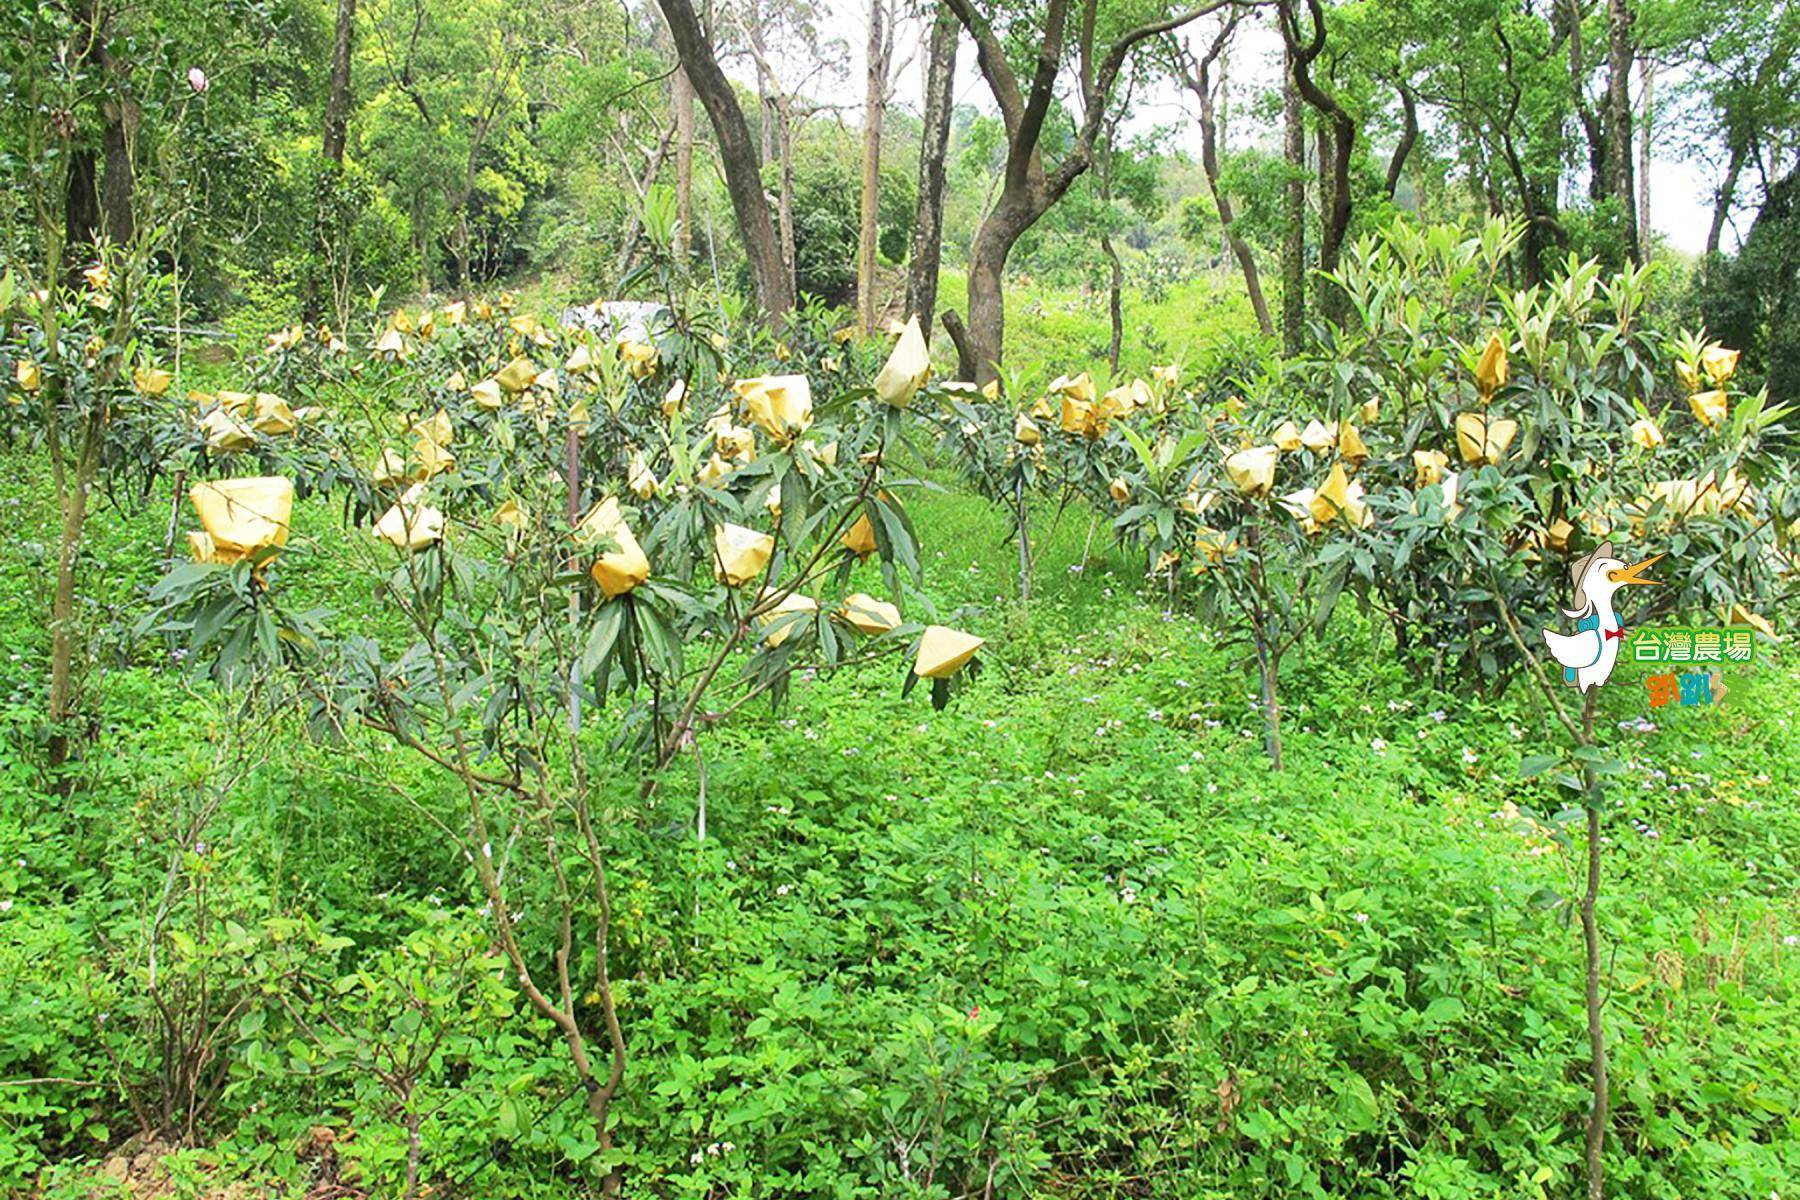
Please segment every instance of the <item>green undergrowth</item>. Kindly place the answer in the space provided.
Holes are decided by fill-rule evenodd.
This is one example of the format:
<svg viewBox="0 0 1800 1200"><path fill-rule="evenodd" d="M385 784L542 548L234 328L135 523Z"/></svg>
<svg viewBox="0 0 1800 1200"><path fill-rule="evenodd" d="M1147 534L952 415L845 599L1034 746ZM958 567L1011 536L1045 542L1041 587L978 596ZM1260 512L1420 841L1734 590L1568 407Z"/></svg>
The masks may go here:
<svg viewBox="0 0 1800 1200"><path fill-rule="evenodd" d="M1087 512L1040 513L1036 596L1021 604L1006 520L975 498L934 490L913 499L933 604L976 605L984 671L942 714L900 694L900 669L799 682L786 709L748 713L703 740L708 839L694 837L700 763L686 759L645 799L598 715L588 749L607 819L617 975L632 1056L615 1128L629 1196L1562 1197L1577 1191L1586 1093L1578 925L1570 920L1583 845L1553 783L1517 771L1552 735L1522 686L1500 700L1425 691L1396 666L1388 640L1345 607L1283 672L1286 771L1270 770L1243 650L1163 601ZM0 1077L79 1081L0 1089L0 1188L57 1197L109 1194L102 1161L131 1152L142 1117L118 1084L159 1070L157 1003L212 1034L212 1082L187 1147L157 1145L172 1194L305 1196L326 1181L398 1197L405 1158L404 1111L359 1054L396 1041L394 996L429 995L423 1028L447 1031L418 1083L422 1169L436 1196L567 1197L593 1189L601 1162L556 1041L499 971L468 865L439 829L460 820L450 780L368 737L325 748L302 738L299 706L274 717L198 686L120 638L95 638L89 747L67 796L45 788L33 739L46 647L48 489L28 456L10 453L0 471L0 595ZM1650 709L1628 667L1606 692L1602 717L1629 765L1613 782L1602 905L1615 1118L1607 1159L1615 1195L1677 1198L1785 1195L1800 1175L1800 814L1793 668L1766 654L1714 709ZM167 496L97 516L84 556L89 629L130 623L157 568ZM345 536L333 511L305 503L285 571L298 601L333 608L336 623L380 629L379 601L308 571L307 539ZM520 849L521 936L546 956L553 940L545 872ZM215 800L201 853L174 850L184 819ZM327 1016L357 1036L321 1038Z"/></svg>

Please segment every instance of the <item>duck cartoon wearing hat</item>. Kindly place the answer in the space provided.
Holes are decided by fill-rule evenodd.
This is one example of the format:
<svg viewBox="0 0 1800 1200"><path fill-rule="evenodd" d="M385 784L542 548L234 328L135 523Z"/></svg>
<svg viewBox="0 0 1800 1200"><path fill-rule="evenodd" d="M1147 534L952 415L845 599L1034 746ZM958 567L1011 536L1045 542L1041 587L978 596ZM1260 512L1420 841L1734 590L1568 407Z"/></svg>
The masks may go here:
<svg viewBox="0 0 1800 1200"><path fill-rule="evenodd" d="M1545 629L1542 636L1553 657L1563 666L1564 681L1582 692L1605 683L1614 669L1625 636L1613 608L1614 595L1622 586L1656 584L1656 580L1643 577L1643 573L1661 558L1660 554L1629 566L1615 556L1608 541L1572 565L1573 607L1563 610L1566 616L1576 620L1576 633L1566 635Z"/></svg>

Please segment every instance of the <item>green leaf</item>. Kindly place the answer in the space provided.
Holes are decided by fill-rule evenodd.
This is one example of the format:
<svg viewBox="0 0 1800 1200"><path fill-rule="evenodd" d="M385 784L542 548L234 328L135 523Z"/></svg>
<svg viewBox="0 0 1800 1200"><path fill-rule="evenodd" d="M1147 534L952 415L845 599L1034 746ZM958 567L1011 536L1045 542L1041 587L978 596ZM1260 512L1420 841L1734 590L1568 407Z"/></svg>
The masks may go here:
<svg viewBox="0 0 1800 1200"><path fill-rule="evenodd" d="M1522 759L1519 768L1519 774L1521 778L1532 778L1555 766L1561 761L1561 757L1557 755L1529 755Z"/></svg>

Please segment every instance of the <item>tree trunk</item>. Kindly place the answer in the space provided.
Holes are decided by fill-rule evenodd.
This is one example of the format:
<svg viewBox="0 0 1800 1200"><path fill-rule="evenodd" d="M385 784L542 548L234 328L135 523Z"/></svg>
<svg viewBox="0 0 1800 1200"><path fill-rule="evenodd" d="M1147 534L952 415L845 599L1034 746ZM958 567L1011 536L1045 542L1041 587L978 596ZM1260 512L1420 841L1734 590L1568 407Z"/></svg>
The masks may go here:
<svg viewBox="0 0 1800 1200"><path fill-rule="evenodd" d="M1386 193L1390 201L1394 200L1399 182L1403 175L1405 165L1418 139L1420 131L1418 122L1416 97L1412 91L1403 81L1396 85L1401 100L1403 125L1401 135L1388 165L1385 182Z"/></svg>
<svg viewBox="0 0 1800 1200"><path fill-rule="evenodd" d="M468 219L468 206L471 199L475 174L472 151L470 165L465 178L464 191L453 205L454 221L451 237L456 287L465 292L469 289L471 281L471 248L472 234Z"/></svg>
<svg viewBox="0 0 1800 1200"><path fill-rule="evenodd" d="M789 295L798 297L796 235L793 211L794 186L791 99L785 95L777 98L776 103L780 190L777 207L777 226L783 278Z"/></svg>
<svg viewBox="0 0 1800 1200"><path fill-rule="evenodd" d="M671 81L671 105L674 110L676 134L676 198L678 225L674 248L678 260L685 260L690 252L693 220L692 186L693 182L693 154L695 134L694 117L694 93L685 71L677 67Z"/></svg>
<svg viewBox="0 0 1800 1200"><path fill-rule="evenodd" d="M356 16L356 0L337 0L334 30L333 53L325 110L321 149L323 157L334 164L341 165L344 158L351 96L352 57Z"/></svg>
<svg viewBox="0 0 1800 1200"><path fill-rule="evenodd" d="M1243 275L1247 293L1264 337L1274 337L1275 329L1262 287L1253 249L1235 229L1235 213L1231 198L1222 185L1219 149L1221 131L1211 80L1211 65L1224 51L1229 30L1214 45L1211 51L1190 70L1184 72L1185 81L1199 100L1202 166L1219 215L1227 246L1236 260Z"/></svg>
<svg viewBox="0 0 1800 1200"><path fill-rule="evenodd" d="M1572 102L1584 133L1588 154L1590 199L1597 201L1604 197L1607 171L1607 136L1601 116L1596 114L1588 102L1586 91L1585 49L1581 29L1581 0L1557 0L1553 9L1553 24L1556 34L1566 40L1569 86Z"/></svg>
<svg viewBox="0 0 1800 1200"><path fill-rule="evenodd" d="M1727 170L1716 197L1705 252L1708 257L1718 254L1724 226L1729 218L1730 210L1735 200L1735 191L1747 154L1744 144L1734 142L1731 147Z"/></svg>
<svg viewBox="0 0 1800 1200"><path fill-rule="evenodd" d="M347 139L356 0L337 0L331 65L322 129L321 154L327 166L318 184L313 225L314 247L325 258L326 264L308 263L301 282L301 306L303 320L310 324L322 316L321 274L340 256L337 252L345 242L347 231L341 228L338 190ZM340 302L342 290L334 280L332 289ZM343 306L339 303L333 304L342 318Z"/></svg>
<svg viewBox="0 0 1800 1200"><path fill-rule="evenodd" d="M916 214L908 265L907 312L918 318L928 337L934 317L942 239L942 220L947 148L951 122L955 68L960 29L953 13L946 7L939 9L930 35Z"/></svg>
<svg viewBox="0 0 1800 1200"><path fill-rule="evenodd" d="M1607 0L1608 78L1605 115L1607 164L1607 191L1618 202L1627 250L1633 262L1641 261L1633 180L1630 87L1630 75L1635 53L1632 37L1632 13L1626 0Z"/></svg>
<svg viewBox="0 0 1800 1200"><path fill-rule="evenodd" d="M860 214L857 269L857 321L860 331L866 336L874 326L876 303L876 275L879 225L880 145L885 104L890 43L885 24L886 16L883 0L870 0L865 109L862 136Z"/></svg>
<svg viewBox="0 0 1800 1200"><path fill-rule="evenodd" d="M1312 73L1312 64L1321 55L1327 40L1326 13L1320 0L1306 0L1311 33L1303 40L1295 8L1296 0L1282 0L1277 10L1286 46L1291 50L1292 78L1297 92L1329 123L1330 141L1320 132L1321 229L1318 271L1335 272L1353 210L1349 175L1357 125L1336 98L1319 86ZM1345 295L1335 284L1320 281L1320 311L1328 319L1342 319Z"/></svg>
<svg viewBox="0 0 1800 1200"><path fill-rule="evenodd" d="M979 228L971 251L968 284L968 325L972 352L975 358L975 382L983 384L997 378L1004 344L1004 305L1003 282L1006 262L1012 247L1033 219L1017 200L1011 203L1004 192L1000 201Z"/></svg>
<svg viewBox="0 0 1800 1200"><path fill-rule="evenodd" d="M1643 111L1639 134L1636 187L1638 206L1637 216L1638 240L1640 261L1648 261L1652 253L1651 168L1654 101L1655 65L1646 57L1639 62Z"/></svg>
<svg viewBox="0 0 1800 1200"><path fill-rule="evenodd" d="M749 260L758 301L764 311L780 323L794 306L793 286L783 265L760 176L759 162L747 123L690 0L657 0L676 46L679 59L712 124L736 222Z"/></svg>
<svg viewBox="0 0 1800 1200"><path fill-rule="evenodd" d="M1123 338L1123 313L1122 306L1123 272L1121 259L1111 237L1109 225L1103 225L1099 239L1101 249L1109 265L1108 301L1110 328L1108 359L1110 371L1116 374L1118 370ZM1099 158L1099 191L1106 219L1109 223L1112 215L1112 164L1113 148L1110 133ZM1087 559L1084 548L1083 565Z"/></svg>
<svg viewBox="0 0 1800 1200"><path fill-rule="evenodd" d="M1116 374L1119 367L1123 335L1122 298L1123 273L1121 260L1109 233L1102 233L1100 240L1101 248L1110 265L1109 298L1109 308L1111 332L1108 356L1108 360L1111 371Z"/></svg>
<svg viewBox="0 0 1800 1200"><path fill-rule="evenodd" d="M974 380L979 373L976 367L977 360L969 333L959 314L954 309L943 311L941 320L945 330L950 337L958 357L957 378L964 380Z"/></svg>
<svg viewBox="0 0 1800 1200"><path fill-rule="evenodd" d="M1318 218L1322 233L1327 230L1332 214L1332 207L1335 191L1333 184L1332 147L1330 131L1326 126L1321 125L1314 129L1314 174L1317 185Z"/></svg>
<svg viewBox="0 0 1800 1200"><path fill-rule="evenodd" d="M69 250L67 267L71 281L77 280L84 265L85 251L76 248L97 246L104 236L99 159L91 146L64 144L68 158L64 210L64 241ZM96 14L88 0L84 0L75 7L75 69L84 72L92 69L100 62L102 45L106 36L104 17Z"/></svg>
<svg viewBox="0 0 1800 1200"><path fill-rule="evenodd" d="M91 149L73 148L69 155L66 179L64 241L70 249L69 270L77 275L81 267L82 252L75 251L77 247L91 247L101 239L101 215L99 201L99 180L96 156Z"/></svg>
<svg viewBox="0 0 1800 1200"><path fill-rule="evenodd" d="M135 175L133 150L139 114L136 102L126 93L123 79L113 75L121 94L102 103L102 155L104 166L101 189L101 204L105 236L114 246L122 246L131 241L135 231L134 205ZM102 59L110 74L115 63L110 54L102 53Z"/></svg>
<svg viewBox="0 0 1800 1200"><path fill-rule="evenodd" d="M1274 771L1284 770L1278 694L1279 659L1268 645L1264 631L1259 627L1255 633L1259 670L1261 700L1265 722L1265 749Z"/></svg>
<svg viewBox="0 0 1800 1200"><path fill-rule="evenodd" d="M1294 80L1294 53L1284 42L1283 120L1284 124L1284 155L1291 174L1286 191L1286 228L1282 256L1283 295L1282 299L1284 351L1291 357L1301 354L1305 338L1305 229L1306 219L1304 126L1300 94Z"/></svg>

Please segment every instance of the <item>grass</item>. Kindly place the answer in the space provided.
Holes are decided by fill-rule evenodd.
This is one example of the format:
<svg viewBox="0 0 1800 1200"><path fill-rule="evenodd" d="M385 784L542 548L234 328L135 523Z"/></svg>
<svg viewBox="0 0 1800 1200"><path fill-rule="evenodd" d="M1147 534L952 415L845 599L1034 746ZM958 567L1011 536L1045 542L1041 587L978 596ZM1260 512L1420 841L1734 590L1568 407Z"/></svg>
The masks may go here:
<svg viewBox="0 0 1800 1200"><path fill-rule="evenodd" d="M1554 784L1517 775L1550 726L1522 688L1499 701L1423 691L1396 667L1384 636L1347 609L1284 673L1288 770L1269 770L1242 648L1144 588L1140 569L1075 511L1040 542L1036 596L1020 605L1005 517L953 489L915 500L932 603L977 606L985 672L941 714L899 696L899 677L847 674L799 685L788 709L750 714L707 739L710 837L696 845L691 764L640 803L629 769L604 774L630 1072L617 1111L630 1195L1218 1197L1556 1197L1578 1188L1584 1094L1579 931L1568 919L1583 847ZM447 780L366 740L324 747L302 737L297 712L271 717L188 684L117 636L92 640L93 747L73 797L46 793L36 766L49 547L24 531L0 540L0 1012L0 1080L51 1075L100 1083L0 1089L0 1176L9 1192L61 1197L110 1194L101 1163L140 1149L114 1080L155 1070L144 919L163 892L181 818L231 777L200 854L174 854L183 880L172 923L196 948L163 941L160 968L190 1012L203 985L242 1004L217 1022L225 1082L192 1147L153 1145L146 1169L175 1195L307 1195L326 1185L395 1196L404 1140L397 1104L368 1071L318 1053L293 1016L294 979L315 976L346 1004L418 972L451 1034L422 1083L424 1168L438 1195L565 1197L593 1188L596 1162L554 1037L492 969L459 974L451 946L488 937L466 865L431 825L456 810ZM1723 707L1650 711L1628 667L1604 693L1604 717L1628 765L1613 781L1602 911L1617 1114L1608 1165L1618 1196L1765 1197L1800 1179L1800 947L1800 756L1792 664L1768 657L1732 676ZM168 516L166 496L98 515L84 553L86 627L103 632L136 619ZM1030 293L1015 305L1016 361L1047 361L1104 327L1068 293ZM35 456L15 448L0 468L0 508L17 531L48 529L48 488ZM1198 339L1207 283L1127 315ZM379 622L379 600L320 577L302 585L349 624ZM335 511L303 504L291 569L304 576L306 537L338 536ZM550 932L529 900L522 935L541 947Z"/></svg>
<svg viewBox="0 0 1800 1200"><path fill-rule="evenodd" d="M1025 384L1043 383L1058 374L1087 371L1098 380L1128 381L1134 377L1148 377L1151 367L1177 361L1191 366L1256 333L1255 319L1239 281L1220 271L1204 271L1151 293L1128 285L1123 306L1124 341L1116 380L1106 360L1111 336L1106 282L1097 276L1089 288L1015 280L1007 296L1007 368L1026 371ZM967 274L947 269L940 274L940 307L966 311Z"/></svg>

